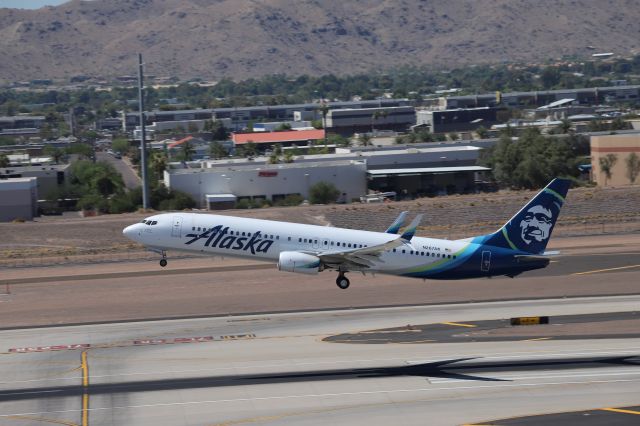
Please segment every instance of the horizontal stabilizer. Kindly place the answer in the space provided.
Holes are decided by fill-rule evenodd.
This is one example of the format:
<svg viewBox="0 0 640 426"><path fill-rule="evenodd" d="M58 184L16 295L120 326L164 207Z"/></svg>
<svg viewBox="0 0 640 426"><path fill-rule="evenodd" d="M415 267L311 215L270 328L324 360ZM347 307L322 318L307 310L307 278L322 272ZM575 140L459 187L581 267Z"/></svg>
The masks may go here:
<svg viewBox="0 0 640 426"><path fill-rule="evenodd" d="M409 241L412 239L416 232L417 228L423 217L423 215L422 214L418 214L414 219L408 226L404 231L401 237L403 240Z"/></svg>

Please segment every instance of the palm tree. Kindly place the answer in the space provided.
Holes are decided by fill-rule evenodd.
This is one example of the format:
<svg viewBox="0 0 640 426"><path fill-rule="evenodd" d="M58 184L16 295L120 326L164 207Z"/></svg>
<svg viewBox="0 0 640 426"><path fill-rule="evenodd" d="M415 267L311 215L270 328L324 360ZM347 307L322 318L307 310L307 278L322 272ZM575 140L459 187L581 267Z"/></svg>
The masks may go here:
<svg viewBox="0 0 640 426"><path fill-rule="evenodd" d="M372 138L371 135L370 135L367 133L363 133L358 136L358 141L361 146L369 146L373 143L371 142Z"/></svg>
<svg viewBox="0 0 640 426"><path fill-rule="evenodd" d="M151 154L150 159L150 164L151 168L158 179L162 179L164 170L166 169L168 164L168 160L165 153L160 151L156 151Z"/></svg>
<svg viewBox="0 0 640 426"><path fill-rule="evenodd" d="M627 168L627 177L629 178L631 185L635 184L636 179L640 173L640 157L635 153L631 153L625 160Z"/></svg>
<svg viewBox="0 0 640 426"><path fill-rule="evenodd" d="M10 165L10 161L7 155L3 153L0 153L0 167L9 167Z"/></svg>
<svg viewBox="0 0 640 426"><path fill-rule="evenodd" d="M192 143L190 141L186 141L181 144L181 151L180 149L182 160L185 161L191 161L193 158L194 153L195 155L195 150Z"/></svg>
<svg viewBox="0 0 640 426"><path fill-rule="evenodd" d="M607 186L607 181L611 179L612 175L612 170L614 166L617 161L617 155L611 153L599 159L599 164L602 171L605 175L605 181L604 186Z"/></svg>

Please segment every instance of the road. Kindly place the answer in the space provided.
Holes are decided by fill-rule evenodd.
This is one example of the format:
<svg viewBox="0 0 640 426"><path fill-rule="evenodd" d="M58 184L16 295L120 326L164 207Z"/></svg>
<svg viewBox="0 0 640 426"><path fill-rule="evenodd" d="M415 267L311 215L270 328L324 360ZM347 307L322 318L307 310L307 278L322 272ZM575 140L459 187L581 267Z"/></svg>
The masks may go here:
<svg viewBox="0 0 640 426"><path fill-rule="evenodd" d="M122 159L117 159L113 156L105 152L96 152L96 161L103 161L113 165L116 169L122 176L126 188L130 190L140 186L141 184L141 180L136 172L131 168L129 164Z"/></svg>

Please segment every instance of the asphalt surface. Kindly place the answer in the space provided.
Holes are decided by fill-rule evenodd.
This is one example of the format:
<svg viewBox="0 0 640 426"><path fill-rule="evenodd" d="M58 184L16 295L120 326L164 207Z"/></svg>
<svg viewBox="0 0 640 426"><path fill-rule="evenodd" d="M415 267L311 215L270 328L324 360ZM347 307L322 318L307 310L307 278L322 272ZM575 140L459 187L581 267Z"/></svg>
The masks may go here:
<svg viewBox="0 0 640 426"><path fill-rule="evenodd" d="M328 272L307 276L277 271L275 265L264 263L235 263L217 258L199 259L196 266L188 261L172 260L167 268L160 268L155 261L70 268L36 268L13 271L0 278L0 329L53 325L158 319L202 317L314 310L433 304L596 295L638 294L640 279L640 254L636 250L618 253L582 254L559 257L545 269L522 274L514 279L503 277L457 281L429 281L380 275L349 274L352 284L348 290L340 290L335 286L333 273Z"/></svg>
<svg viewBox="0 0 640 426"><path fill-rule="evenodd" d="M446 322L434 324L410 325L386 329L369 330L327 337L323 341L338 343L384 344L393 343L432 343L521 341L526 339L533 340L560 340L581 339L633 338L640 338L640 312L627 312L577 315L562 315L546 318L549 323L511 326L511 318L485 321ZM530 317L539 320L540 316Z"/></svg>
<svg viewBox="0 0 640 426"><path fill-rule="evenodd" d="M315 424L424 425L482 424L490 420L553 413L637 406L640 393L640 339L634 337L591 340L589 334L578 340L530 340L453 343L404 343L377 345L354 345L323 341L328 336L370 330L396 328L408 324L473 323L517 316L546 315L591 315L578 320L613 324L629 318L621 314L609 318L607 312L634 312L640 304L640 296L539 300L260 315L0 331L0 424L131 425Z"/></svg>
<svg viewBox="0 0 640 426"><path fill-rule="evenodd" d="M630 407L611 407L594 410L587 410L565 413L557 413L508 419L502 419L490 422L491 425L510 426L526 426L549 425L584 426L600 426L604 425L627 426L637 425L640 420L640 406L634 406Z"/></svg>

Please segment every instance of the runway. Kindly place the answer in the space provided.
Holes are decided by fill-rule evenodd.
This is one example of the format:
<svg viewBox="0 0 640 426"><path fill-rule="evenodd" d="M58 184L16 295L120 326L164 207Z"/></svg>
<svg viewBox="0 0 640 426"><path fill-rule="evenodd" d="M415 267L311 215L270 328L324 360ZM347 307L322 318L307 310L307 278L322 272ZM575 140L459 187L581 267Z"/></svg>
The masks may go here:
<svg viewBox="0 0 640 426"><path fill-rule="evenodd" d="M341 424L382 424L425 425L479 424L491 420L550 413L638 406L640 391L640 338L627 334L593 340L588 335L565 341L554 332L554 317L589 314L638 311L640 296L629 296L496 302L254 315L0 331L0 424L130 425ZM455 334L466 332L466 325L512 317L550 315L551 325L530 326L541 328L554 339L523 338L483 342L439 343L415 341L408 343L356 344L329 341L331 336L426 324L446 325ZM639 417L618 411L633 424ZM599 319L585 316L582 323ZM632 316L611 321L635 320Z"/></svg>
<svg viewBox="0 0 640 426"><path fill-rule="evenodd" d="M7 284L11 294L0 294L0 329L67 324L217 316L311 310L432 304L600 295L638 294L640 278L640 250L634 246L628 249L621 247L615 252L570 254L556 257L546 269L525 273L515 278L499 277L458 281L428 281L390 276L350 274L352 286L346 291L336 288L331 271L312 276L279 272L273 264L239 262L210 258L174 261L166 268L160 268L156 262L137 262L65 268L36 268L6 271L0 285ZM585 247L603 250L589 239L585 239Z"/></svg>

